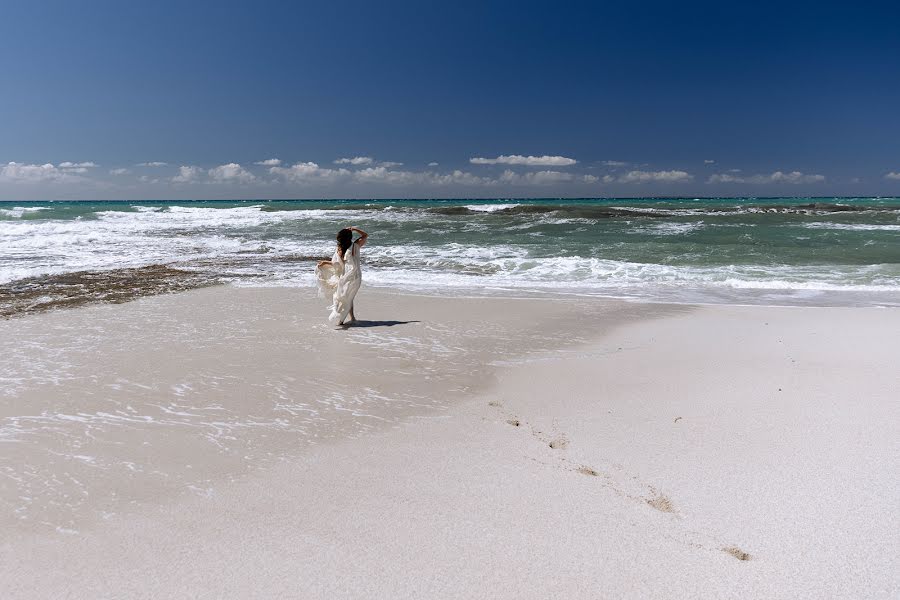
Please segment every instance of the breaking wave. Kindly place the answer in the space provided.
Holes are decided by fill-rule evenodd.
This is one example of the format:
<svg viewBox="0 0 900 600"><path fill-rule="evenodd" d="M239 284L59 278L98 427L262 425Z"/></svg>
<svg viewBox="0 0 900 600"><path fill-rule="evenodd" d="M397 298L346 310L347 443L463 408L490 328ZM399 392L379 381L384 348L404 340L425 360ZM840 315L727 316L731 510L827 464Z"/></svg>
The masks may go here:
<svg viewBox="0 0 900 600"><path fill-rule="evenodd" d="M711 299L732 302L762 290L779 294L847 292L880 295L876 303L894 303L900 291L900 200L871 198L807 202L744 200L539 201L529 200L462 201L167 203L45 203L33 206L15 205L0 209L0 300L9 314L23 311L22 290L48 290L46 306L76 305L83 301L119 301L116 290L132 284L137 295L184 289L220 280L242 285L311 285L313 261L330 256L336 229L359 224L374 235L365 253L366 282L370 284L428 290L505 290L622 295L630 297Z"/></svg>

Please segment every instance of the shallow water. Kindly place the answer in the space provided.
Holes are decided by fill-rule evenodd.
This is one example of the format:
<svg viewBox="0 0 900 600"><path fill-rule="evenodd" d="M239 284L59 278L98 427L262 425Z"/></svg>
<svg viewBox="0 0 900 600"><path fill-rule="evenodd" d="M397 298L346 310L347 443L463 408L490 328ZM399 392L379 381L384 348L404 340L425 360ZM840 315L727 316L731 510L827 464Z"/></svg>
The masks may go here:
<svg viewBox="0 0 900 600"><path fill-rule="evenodd" d="M326 324L326 310L312 290L242 289L223 287L142 299L124 306L97 306L0 321L0 530L73 534L102 521L163 499L188 494L213 497L230 481L279 462L296 460L307 447L359 436L395 425L410 417L433 417L491 382L495 365L589 339L581 320L620 322L634 315L635 304L521 299L515 311L505 299L484 298L472 300L366 293L360 308L362 321L344 331Z"/></svg>
<svg viewBox="0 0 900 600"><path fill-rule="evenodd" d="M372 235L364 255L366 284L426 292L470 294L583 294L681 302L776 304L900 305L900 198L851 198L687 199L330 201L156 202L52 202L4 203L0 209L0 284L10 296L15 284L27 278L56 294L62 276L85 271L93 286L83 294L87 300L105 297L102 287L122 281L122 272L105 279L94 275L160 264L171 270L175 290L219 280L254 286L310 286L314 260L330 256L335 230L346 225L359 225ZM135 285L135 296L165 291L166 286ZM185 271L203 274L199 277L183 275Z"/></svg>

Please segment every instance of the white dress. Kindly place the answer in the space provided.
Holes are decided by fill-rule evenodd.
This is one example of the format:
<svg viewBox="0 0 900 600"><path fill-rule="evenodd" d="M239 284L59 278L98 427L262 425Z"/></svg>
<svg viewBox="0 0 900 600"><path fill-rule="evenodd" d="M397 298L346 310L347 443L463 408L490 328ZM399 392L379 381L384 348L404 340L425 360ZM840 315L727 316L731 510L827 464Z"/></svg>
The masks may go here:
<svg viewBox="0 0 900 600"><path fill-rule="evenodd" d="M331 299L330 313L328 318L329 322L336 325L344 321L353 307L354 298L360 287L362 281L359 259L359 246L354 242L341 257L339 249L335 250L331 264L316 267L317 283L320 297Z"/></svg>

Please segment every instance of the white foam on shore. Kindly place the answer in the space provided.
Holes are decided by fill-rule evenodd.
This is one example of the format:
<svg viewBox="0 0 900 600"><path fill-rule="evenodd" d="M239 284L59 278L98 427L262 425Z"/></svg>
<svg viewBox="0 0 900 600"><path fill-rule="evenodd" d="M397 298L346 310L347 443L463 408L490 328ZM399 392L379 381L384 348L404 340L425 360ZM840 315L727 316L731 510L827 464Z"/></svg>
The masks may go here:
<svg viewBox="0 0 900 600"><path fill-rule="evenodd" d="M592 289L639 288L643 286L667 286L671 287L710 286L746 289L900 292L900 265L775 265L763 267L758 265L702 266L670 265L632 262L577 256L534 257L522 246L501 245L488 247L447 244L421 250L411 256L406 247L374 247L369 254L373 263L388 258L397 265L366 269L366 280L386 285L417 283L423 285L462 286L487 286ZM682 224L691 227L698 224Z"/></svg>
<svg viewBox="0 0 900 600"><path fill-rule="evenodd" d="M161 264L221 272L226 279L242 285L308 285L312 265L291 259L327 255L333 249L324 229L330 224L360 219L384 223L415 222L416 233L442 239L444 219L430 211L407 207L340 209L269 210L262 204L224 208L199 206L137 206L124 210L100 210L91 218L60 220L9 220L0 229L0 284L23 278L87 270L104 270ZM711 301L740 300L740 290L900 293L900 269L895 265L730 265L708 266L646 263L577 256L545 256L547 252L565 253L565 248L548 248L543 240L539 245L468 242L418 246L371 244L365 251L367 281L378 285L428 289L441 286L453 288L496 287L530 290L594 293L659 298L660 289L696 298L712 290ZM706 228L737 225L700 222L635 221L629 221L621 233L657 236L662 240L684 236ZM542 239L532 228L551 225L584 225L580 232L597 220L582 217L562 218L553 213L520 216L503 228L524 240ZM453 219L456 233L481 235L491 229L487 215L522 205L514 203L465 204L466 209L482 214ZM826 230L899 231L900 225L875 224L805 223L804 228ZM673 209L624 206L616 208L666 215L720 215L724 213L682 208ZM45 207L14 207L6 210L49 210ZM753 212L752 208L735 207L735 214Z"/></svg>
<svg viewBox="0 0 900 600"><path fill-rule="evenodd" d="M228 257L240 254L279 252L286 254L322 255L330 244L326 241L312 241L271 239L248 232L256 228L296 222L298 229L311 222L348 222L355 219L399 221L420 217L399 211L320 209L281 211L263 210L263 204L230 208L137 206L132 210L102 210L94 213L95 219L81 219L6 222L0 230L0 284L28 277L88 270L103 270ZM4 211L20 216L19 211L49 210L47 207L15 207Z"/></svg>
<svg viewBox="0 0 900 600"><path fill-rule="evenodd" d="M662 301L716 303L761 303L767 291L777 295L771 299L774 304L789 304L795 300L808 303L819 294L850 294L842 302L882 305L900 305L900 265L781 265L762 267L757 265L699 266L651 264L576 256L562 257L533 257L521 246L482 247L459 244L446 244L435 247L423 247L413 254L401 246L374 246L367 250L364 263L364 284L430 293L441 290L455 294L477 291L480 295L503 294L507 291L594 295ZM303 287L315 284L311 266L289 264L266 277L233 282L244 287ZM870 299L861 294L874 294Z"/></svg>

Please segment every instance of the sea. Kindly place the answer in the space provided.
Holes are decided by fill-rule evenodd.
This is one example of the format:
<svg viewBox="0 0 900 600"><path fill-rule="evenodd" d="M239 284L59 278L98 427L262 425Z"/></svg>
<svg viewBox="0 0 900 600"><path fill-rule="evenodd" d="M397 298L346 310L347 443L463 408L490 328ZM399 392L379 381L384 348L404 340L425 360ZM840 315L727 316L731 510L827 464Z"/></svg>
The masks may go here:
<svg viewBox="0 0 900 600"><path fill-rule="evenodd" d="M336 231L354 224L371 234L363 254L364 285L425 294L468 295L581 295L664 302L785 305L900 306L900 197L782 198L671 198L428 200L62 201L0 203L0 317L96 302L121 302L136 297L223 283L241 286L314 286L314 261L332 256Z"/></svg>

